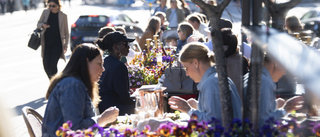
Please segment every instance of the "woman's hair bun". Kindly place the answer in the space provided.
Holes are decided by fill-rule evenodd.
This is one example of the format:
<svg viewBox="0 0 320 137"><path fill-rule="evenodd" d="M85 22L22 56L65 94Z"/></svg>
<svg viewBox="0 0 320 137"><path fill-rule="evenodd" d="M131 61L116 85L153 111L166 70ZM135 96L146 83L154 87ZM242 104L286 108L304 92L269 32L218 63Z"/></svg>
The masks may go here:
<svg viewBox="0 0 320 137"><path fill-rule="evenodd" d="M105 48L104 45L102 41L104 39L98 39L94 42L99 46L100 49L105 50L107 49Z"/></svg>

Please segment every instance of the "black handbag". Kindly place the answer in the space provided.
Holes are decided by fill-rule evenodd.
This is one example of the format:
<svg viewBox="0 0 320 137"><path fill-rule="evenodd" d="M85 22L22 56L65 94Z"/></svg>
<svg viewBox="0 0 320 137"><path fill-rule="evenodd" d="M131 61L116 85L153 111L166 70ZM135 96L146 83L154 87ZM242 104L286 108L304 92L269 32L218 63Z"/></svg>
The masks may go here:
<svg viewBox="0 0 320 137"><path fill-rule="evenodd" d="M37 50L39 48L41 40L40 35L41 30L37 28L38 29L35 29L31 35L31 36L28 43L28 47L33 48L31 49Z"/></svg>
<svg viewBox="0 0 320 137"><path fill-rule="evenodd" d="M167 88L166 89L165 92L171 94L195 94L194 85L194 81L188 76L186 76L186 72L185 71L182 67L183 66L179 65L175 67L170 67L166 69L164 74L165 76L164 83L163 81L163 86Z"/></svg>

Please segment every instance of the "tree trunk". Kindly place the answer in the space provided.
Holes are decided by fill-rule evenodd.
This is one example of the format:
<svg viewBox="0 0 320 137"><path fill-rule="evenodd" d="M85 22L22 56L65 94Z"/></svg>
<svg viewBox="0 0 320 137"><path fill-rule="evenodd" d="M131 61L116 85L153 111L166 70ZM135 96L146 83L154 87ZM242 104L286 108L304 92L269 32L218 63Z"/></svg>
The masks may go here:
<svg viewBox="0 0 320 137"><path fill-rule="evenodd" d="M223 2L216 6L210 5L201 0L192 0L192 2L193 2L199 6L207 15L210 21L211 29L212 42L214 50L215 56L216 66L218 75L219 83L220 96L222 112L222 125L227 128L228 124L230 124L233 119L233 113L231 96L229 88L228 78L227 75L225 59L223 46L222 37L220 29L220 19L223 11L227 6L230 2L232 0L224 0Z"/></svg>

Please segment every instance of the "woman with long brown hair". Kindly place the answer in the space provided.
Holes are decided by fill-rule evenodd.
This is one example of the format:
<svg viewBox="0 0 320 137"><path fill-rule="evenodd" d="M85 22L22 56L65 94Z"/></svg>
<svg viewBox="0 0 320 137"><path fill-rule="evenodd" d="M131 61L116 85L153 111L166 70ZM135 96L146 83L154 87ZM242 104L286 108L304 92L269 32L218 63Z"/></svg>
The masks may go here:
<svg viewBox="0 0 320 137"><path fill-rule="evenodd" d="M161 26L161 19L158 17L154 16L150 18L149 21L148 25L145 31L141 37L139 43L139 47L140 45L141 50L145 50L146 48L145 43L146 45L146 39L153 39L153 36L157 34L160 30Z"/></svg>
<svg viewBox="0 0 320 137"><path fill-rule="evenodd" d="M179 39L177 45L177 53L179 53L182 48L186 43L187 45L187 41L189 37L193 34L194 30L193 26L189 23L187 22L184 22L180 23L177 30L178 32Z"/></svg>
<svg viewBox="0 0 320 137"><path fill-rule="evenodd" d="M70 120L74 125L70 128L74 130L87 128L97 123L101 126L104 126L109 123L115 121L120 111L115 107L111 107L102 113L97 117L93 108L97 106L100 100L98 93L98 82L102 73L104 70L102 57L103 53L98 47L92 44L86 43L77 46L72 54L70 59L62 73L53 77L50 85L47 92L46 97L48 101L43 120L43 124L42 131L44 137L50 137L56 136L55 133L58 128L64 123Z"/></svg>

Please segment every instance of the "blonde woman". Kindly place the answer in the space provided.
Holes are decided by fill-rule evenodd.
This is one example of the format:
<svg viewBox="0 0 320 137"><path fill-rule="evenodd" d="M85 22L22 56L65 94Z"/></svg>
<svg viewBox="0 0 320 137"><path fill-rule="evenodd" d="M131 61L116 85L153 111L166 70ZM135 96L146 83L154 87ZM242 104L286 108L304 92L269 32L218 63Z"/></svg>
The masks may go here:
<svg viewBox="0 0 320 137"><path fill-rule="evenodd" d="M172 96L169 100L169 104L172 109L178 110L184 113L191 115L195 115L198 117L198 121L209 121L213 117L214 117L221 121L222 119L221 113L220 94L218 80L218 75L215 66L214 56L213 52L209 50L207 46L202 43L198 42L194 42L188 44L183 47L179 55L180 61L185 68L187 77L188 76L195 81L194 82L198 83L197 88L199 90L199 94L198 101L191 99L187 101L181 98L176 96ZM241 119L241 103L239 95L235 86L231 79L228 79L229 87L231 94L231 98L233 110L233 117L236 118Z"/></svg>

